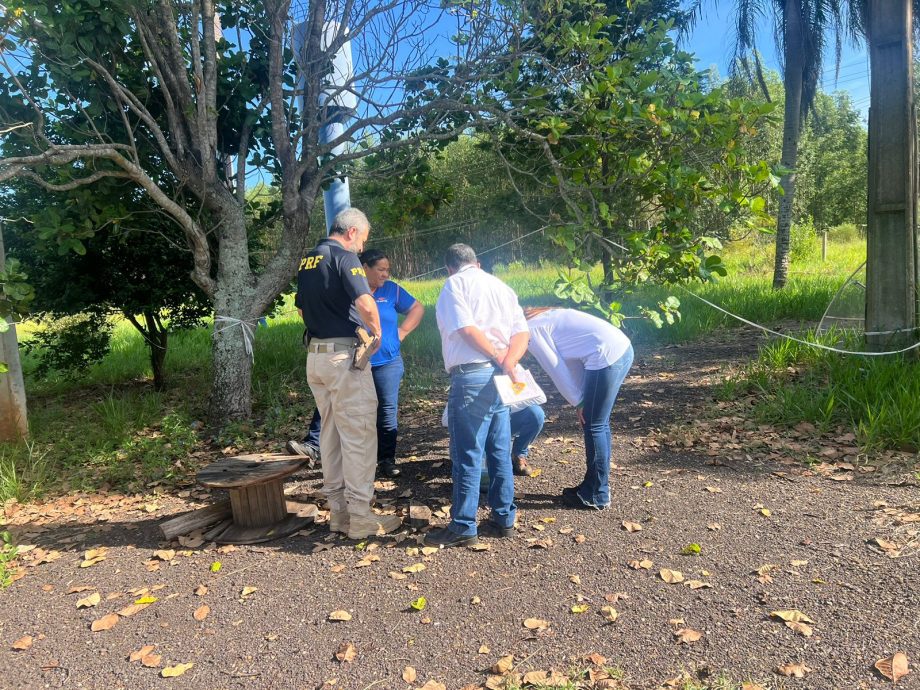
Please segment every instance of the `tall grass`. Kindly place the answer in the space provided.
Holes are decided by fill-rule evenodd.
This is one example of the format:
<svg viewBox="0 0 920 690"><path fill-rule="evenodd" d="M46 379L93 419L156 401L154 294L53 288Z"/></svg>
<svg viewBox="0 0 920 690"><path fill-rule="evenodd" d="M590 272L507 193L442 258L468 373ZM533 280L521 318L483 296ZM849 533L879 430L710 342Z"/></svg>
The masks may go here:
<svg viewBox="0 0 920 690"><path fill-rule="evenodd" d="M732 398L753 394L752 414L760 421L789 426L805 421L811 422L823 433L842 425L854 431L859 445L870 450L890 449L913 452L920 450L920 364L915 357L859 357L818 350L798 343L783 340L769 343L761 348L758 358L739 375L726 382L722 392L725 397ZM851 339L849 347L858 347L858 343Z"/></svg>
<svg viewBox="0 0 920 690"><path fill-rule="evenodd" d="M75 377L28 378L32 444L0 444L0 502L10 497L25 498L41 491L54 479L74 487L99 485L103 481L132 488L179 473L190 448L197 442L196 422L205 418L211 364L209 327L172 334L166 360L169 389L163 394L151 390L149 356L142 340L130 324L122 322L115 326L111 352L100 362ZM772 252L769 242L748 242L730 247L725 256L730 276L711 284L691 286L690 290L746 318L767 324L781 321L816 322L847 275L865 258L864 242L858 240L832 244L827 262L816 259L793 266L791 283L784 291L771 290ZM303 434L312 404L305 380L301 324L290 294L265 328L255 329L253 388L256 423L225 426L216 442L240 448L254 447L260 439L282 439ZM643 320L629 319L624 327L637 343L648 345L688 341L740 324L678 290L647 286L622 299L626 311L633 313L638 305L652 306L672 293L681 299L682 318L676 325L658 330ZM424 394L435 386L446 386L433 307L445 277L403 283L427 308L421 326L402 344L408 372L404 384L406 395ZM559 271L555 266L497 268L495 272L516 291L524 305L557 304L553 289Z"/></svg>

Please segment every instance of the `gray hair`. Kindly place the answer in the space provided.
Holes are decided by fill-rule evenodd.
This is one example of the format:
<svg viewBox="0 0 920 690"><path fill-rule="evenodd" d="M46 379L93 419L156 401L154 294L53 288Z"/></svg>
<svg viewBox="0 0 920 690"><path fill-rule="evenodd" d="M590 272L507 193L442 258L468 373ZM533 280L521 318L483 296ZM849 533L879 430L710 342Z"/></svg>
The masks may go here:
<svg viewBox="0 0 920 690"><path fill-rule="evenodd" d="M366 215L358 209L353 207L348 207L338 213L335 217L329 232L330 235L344 235L351 227L362 228L370 228L370 223Z"/></svg>
<svg viewBox="0 0 920 690"><path fill-rule="evenodd" d="M457 243L450 246L447 250L445 256L445 264L448 269L455 271L464 266L470 264L475 264L477 261L477 257L473 248L466 244L462 243Z"/></svg>

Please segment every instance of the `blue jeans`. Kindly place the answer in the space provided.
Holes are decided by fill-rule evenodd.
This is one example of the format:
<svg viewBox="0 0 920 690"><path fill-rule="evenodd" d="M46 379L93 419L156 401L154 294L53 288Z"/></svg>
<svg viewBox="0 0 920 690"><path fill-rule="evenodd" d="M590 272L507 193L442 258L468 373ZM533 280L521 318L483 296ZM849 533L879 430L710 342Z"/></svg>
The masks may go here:
<svg viewBox="0 0 920 690"><path fill-rule="evenodd" d="M584 414L585 420L584 435L587 467L584 479L577 489L578 496L587 504L599 508L607 507L610 503L609 486L609 477L611 462L611 440L610 417L618 392L633 362L634 354L631 346L617 361L604 369L586 371L585 380Z"/></svg>
<svg viewBox="0 0 920 690"><path fill-rule="evenodd" d="M371 367L378 398L377 419L378 454L378 462L395 462L398 426L397 417L400 384L404 373L404 364L400 355L393 360L383 365Z"/></svg>
<svg viewBox="0 0 920 690"><path fill-rule="evenodd" d="M519 456L524 458L528 456L530 446L538 436L544 426L545 415L541 405L531 405L510 413L510 430L512 441L511 455L513 459ZM489 483L489 476L485 464L483 464L480 482L481 491L486 491Z"/></svg>
<svg viewBox="0 0 920 690"><path fill-rule="evenodd" d="M314 409L314 411L309 428L308 432L303 441L304 444L319 450L320 445L319 441L321 428L321 417L318 409Z"/></svg>
<svg viewBox="0 0 920 690"><path fill-rule="evenodd" d="M479 501L479 488L481 469L484 456L489 476L488 501L494 522L503 527L513 527L516 514L510 447L510 423L508 406L503 405L493 382L494 368L488 367L469 372L452 374L448 403L448 423L452 469L452 500L450 530L462 536L472 536L477 534L476 518Z"/></svg>
<svg viewBox="0 0 920 690"><path fill-rule="evenodd" d="M513 440L511 452L512 458L520 456L526 458L529 452L529 448L541 432L545 421L545 415L541 405L531 405L510 414L510 427Z"/></svg>

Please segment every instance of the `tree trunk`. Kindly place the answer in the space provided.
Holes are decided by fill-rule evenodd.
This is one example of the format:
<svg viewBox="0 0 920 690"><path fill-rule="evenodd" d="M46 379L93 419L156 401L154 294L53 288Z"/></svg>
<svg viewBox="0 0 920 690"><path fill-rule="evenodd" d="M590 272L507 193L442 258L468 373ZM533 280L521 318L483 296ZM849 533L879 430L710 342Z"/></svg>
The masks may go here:
<svg viewBox="0 0 920 690"><path fill-rule="evenodd" d="M214 297L215 319L212 344L213 375L209 409L212 421L217 424L250 417L252 408L251 392L252 358L246 347L246 339L255 334L255 324L260 314L252 314L255 301L254 279L250 268L243 209L229 206L222 214L221 237L218 256L217 287ZM232 321L221 321L218 317L226 317Z"/></svg>
<svg viewBox="0 0 920 690"><path fill-rule="evenodd" d="M164 327L157 314L146 311L144 315L147 325L149 351L155 391L162 391L166 389L165 361L168 343L168 329Z"/></svg>
<svg viewBox="0 0 920 690"><path fill-rule="evenodd" d="M777 223L775 262L773 284L773 289L781 289L786 285L790 263L790 246L796 176L795 169L797 164L802 114L803 71L804 59L804 35L800 0L785 0L785 61L784 76L785 98L783 142L781 165L791 171L782 177L780 183L784 193L780 198Z"/></svg>

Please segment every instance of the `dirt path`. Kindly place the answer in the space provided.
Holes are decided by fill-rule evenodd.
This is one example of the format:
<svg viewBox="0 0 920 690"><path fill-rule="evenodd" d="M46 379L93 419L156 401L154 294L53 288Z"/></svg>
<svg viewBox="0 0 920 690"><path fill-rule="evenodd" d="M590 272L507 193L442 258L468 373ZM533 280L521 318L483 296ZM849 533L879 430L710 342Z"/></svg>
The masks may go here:
<svg viewBox="0 0 920 690"><path fill-rule="evenodd" d="M317 688L356 690L420 687L434 679L450 690L487 685L487 669L505 655L514 655L515 671L597 669L586 655L601 654L609 670L622 674L622 688L657 688L683 674L701 685L714 684L720 674L768 688L856 689L889 686L872 665L899 650L920 663L919 488L910 471L848 472L850 481L831 481L839 468L823 477L770 448L752 455L724 422L678 451L657 431L679 421L690 427L712 403L712 385L722 367L750 355L757 341L745 337L642 353L614 413L616 471L612 480L613 510L597 513L568 510L555 503L561 487L575 484L583 465L583 448L573 415L551 397L546 428L532 455L541 475L519 481L520 531L512 540L485 540L490 550L451 549L428 555L418 552L414 531L357 551L354 542L329 536L323 525L275 544L218 552L214 546L188 549L158 542L157 524L168 514L189 508L189 500L172 495L71 497L41 506L7 506L7 520L20 542L39 546L23 558L52 561L24 568L27 575L0 593L0 685L4 688ZM404 477L382 485L379 496L403 508L412 500L437 508L449 497L446 437L438 422L441 406L416 404L404 414ZM92 632L89 624L147 595L158 600L106 631ZM770 617L770 611L799 609L814 621L808 638ZM154 645L160 668L147 668L127 656L145 645ZM812 670L802 680L778 675L777 667L798 662ZM85 550L106 546L105 560L81 569ZM182 662L195 664L182 676L169 681L159 671ZM354 645L355 660L341 663L333 654L346 642ZM703 633L698 642L680 643L675 633L682 628ZM920 688L920 669L900 680L898 688ZM78 611L77 599L99 592L101 603ZM684 583L666 584L660 569L680 571ZM179 549L172 561L157 561L152 554L162 548ZM531 617L548 622L546 630L528 630L521 623ZM13 652L11 643L31 634L31 649ZM333 610L348 610L350 622L327 621ZM316 472L303 478L304 492L318 486ZM401 679L406 665L418 672L414 684ZM614 606L618 619L609 624L600 609ZM409 607L421 595L428 601L422 612ZM792 456L803 442L800 435L788 441ZM700 545L699 555L680 555L691 543ZM208 605L208 617L196 622L192 613ZM418 573L402 572L417 562L426 567ZM75 585L91 587L83 592L66 594ZM624 520L642 527L628 532Z"/></svg>

